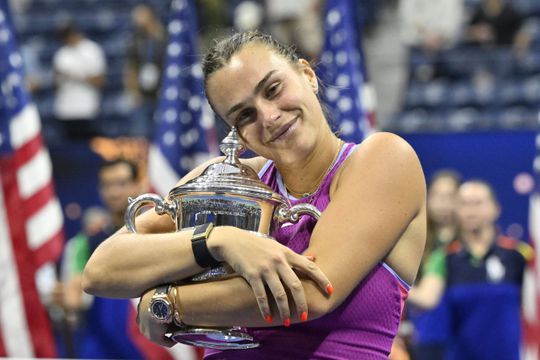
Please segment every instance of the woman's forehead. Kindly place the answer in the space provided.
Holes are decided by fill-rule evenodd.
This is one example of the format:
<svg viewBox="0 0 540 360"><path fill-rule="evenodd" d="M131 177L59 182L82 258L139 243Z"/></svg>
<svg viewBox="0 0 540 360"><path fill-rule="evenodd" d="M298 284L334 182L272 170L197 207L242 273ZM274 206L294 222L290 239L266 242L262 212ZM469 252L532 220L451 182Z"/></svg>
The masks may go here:
<svg viewBox="0 0 540 360"><path fill-rule="evenodd" d="M287 59L274 51L263 45L248 45L232 56L229 62L210 76L207 83L208 87L208 94L218 108L224 103L230 103L244 100L241 98L252 92L256 85L271 71L281 72L286 71L291 71L292 67Z"/></svg>
<svg viewBox="0 0 540 360"><path fill-rule="evenodd" d="M234 54L230 59L223 67L216 71L216 74L220 73L227 73L226 76L239 75L243 77L251 75L256 76L262 73L275 69L290 68L290 65L287 59L275 51L262 44L250 44L252 45L247 45Z"/></svg>

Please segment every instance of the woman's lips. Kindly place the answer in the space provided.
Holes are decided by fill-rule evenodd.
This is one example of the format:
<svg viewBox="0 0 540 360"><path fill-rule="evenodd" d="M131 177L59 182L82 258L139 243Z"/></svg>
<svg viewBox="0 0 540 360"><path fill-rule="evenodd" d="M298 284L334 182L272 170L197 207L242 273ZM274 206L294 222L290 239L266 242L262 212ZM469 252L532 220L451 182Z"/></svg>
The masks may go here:
<svg viewBox="0 0 540 360"><path fill-rule="evenodd" d="M270 142L275 142L282 139L286 138L289 134L293 132L298 118L294 118L293 120L288 123L283 125L275 131L273 136L271 137Z"/></svg>

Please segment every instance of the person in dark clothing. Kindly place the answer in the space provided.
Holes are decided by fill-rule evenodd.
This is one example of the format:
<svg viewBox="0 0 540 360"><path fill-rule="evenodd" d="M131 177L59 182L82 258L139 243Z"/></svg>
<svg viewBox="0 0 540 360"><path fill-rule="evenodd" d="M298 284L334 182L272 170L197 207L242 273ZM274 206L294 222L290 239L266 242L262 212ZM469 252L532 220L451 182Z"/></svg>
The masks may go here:
<svg viewBox="0 0 540 360"><path fill-rule="evenodd" d="M520 42L520 37L523 36L521 31L524 21L523 16L514 9L511 4L507 3L503 0L485 0L474 13L469 23L467 34L468 39L471 43L489 47L499 47L497 46L511 47Z"/></svg>

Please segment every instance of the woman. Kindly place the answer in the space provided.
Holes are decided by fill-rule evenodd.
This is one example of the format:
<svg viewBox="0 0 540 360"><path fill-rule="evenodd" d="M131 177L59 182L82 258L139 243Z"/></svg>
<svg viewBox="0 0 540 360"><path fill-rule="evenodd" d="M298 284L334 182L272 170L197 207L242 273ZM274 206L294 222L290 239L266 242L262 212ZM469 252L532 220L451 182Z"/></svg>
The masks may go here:
<svg viewBox="0 0 540 360"><path fill-rule="evenodd" d="M425 184L420 162L412 149L403 139L388 133L375 134L358 146L344 143L332 133L317 97L318 88L317 77L306 60L298 59L291 50L258 32L248 32L235 35L216 44L203 63L207 96L216 113L232 126L236 126L245 145L260 156L244 161L258 172L264 182L290 199L292 204L310 202L324 212L316 224L303 219L297 224L278 229L272 234L278 241L258 238L246 231L232 227L220 226L213 229L206 241L209 254L216 260L228 263L241 276L209 283L201 283L177 287L176 308L182 321L189 325L220 327L235 325L252 328L262 346L253 350L213 352L208 359L230 359L369 358L380 359L387 358L399 323L408 285L414 281L422 256L426 233ZM140 300L140 328L147 337L163 345L173 344L164 334L168 325L153 320L147 310L155 286L191 276L203 270L197 263L190 245L191 230L162 234L174 230L171 221L150 211L136 218L138 229L145 234L130 234L123 230L104 242L93 255L85 270L84 286L87 291L100 296L135 297L150 289ZM181 180L181 184L199 175L208 164L203 164Z"/></svg>
<svg viewBox="0 0 540 360"><path fill-rule="evenodd" d="M449 169L443 169L433 174L427 188L427 239L420 274L428 272L430 255L443 249L457 237L457 223L455 213L457 202L457 192L462 178L456 171ZM428 310L420 308L409 302L405 311L414 328L411 338L411 345L415 360L431 360L444 359L446 347L449 336L450 326L446 302L442 301L434 309ZM420 276L415 283L419 283Z"/></svg>

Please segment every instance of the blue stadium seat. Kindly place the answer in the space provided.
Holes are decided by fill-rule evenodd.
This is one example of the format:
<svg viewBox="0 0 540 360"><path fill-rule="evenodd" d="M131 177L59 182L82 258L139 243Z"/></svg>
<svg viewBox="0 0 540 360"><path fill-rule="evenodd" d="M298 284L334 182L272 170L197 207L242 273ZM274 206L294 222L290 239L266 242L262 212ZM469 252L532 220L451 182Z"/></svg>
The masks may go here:
<svg viewBox="0 0 540 360"><path fill-rule="evenodd" d="M450 107L455 108L460 107L471 106L475 104L474 97L474 89L469 81L460 81L452 84L450 90L448 94L448 103Z"/></svg>
<svg viewBox="0 0 540 360"><path fill-rule="evenodd" d="M496 88L496 92L495 96L497 99L497 101L501 106L506 107L518 105L522 104L524 101L524 88L522 83L517 80L513 79L506 80L500 80Z"/></svg>
<svg viewBox="0 0 540 360"><path fill-rule="evenodd" d="M436 108L445 108L449 90L447 80L434 80L426 83L420 82L412 81L406 93L405 106L408 109L417 107Z"/></svg>
<svg viewBox="0 0 540 360"><path fill-rule="evenodd" d="M525 79L522 83L523 89L523 98L525 103L530 106L540 105L540 72L534 77Z"/></svg>
<svg viewBox="0 0 540 360"><path fill-rule="evenodd" d="M514 130L533 129L537 126L538 116L538 108L522 106L514 106L503 109L497 119L497 125L499 129L504 130Z"/></svg>
<svg viewBox="0 0 540 360"><path fill-rule="evenodd" d="M461 108L457 108L449 112L447 118L448 128L452 131L460 132L472 130L478 128L480 116L480 111L473 107L465 107Z"/></svg>
<svg viewBox="0 0 540 360"><path fill-rule="evenodd" d="M521 57L515 59L514 66L514 72L515 76L526 76L535 75L540 73L540 48L538 49L533 48ZM539 46L540 44L540 31L539 33Z"/></svg>

